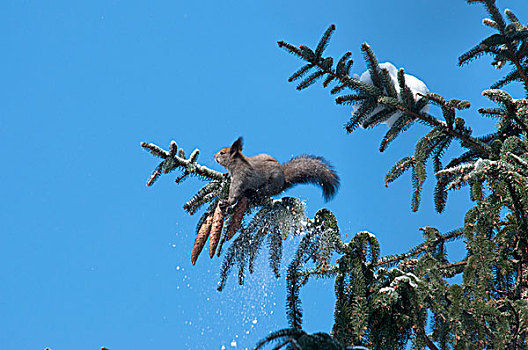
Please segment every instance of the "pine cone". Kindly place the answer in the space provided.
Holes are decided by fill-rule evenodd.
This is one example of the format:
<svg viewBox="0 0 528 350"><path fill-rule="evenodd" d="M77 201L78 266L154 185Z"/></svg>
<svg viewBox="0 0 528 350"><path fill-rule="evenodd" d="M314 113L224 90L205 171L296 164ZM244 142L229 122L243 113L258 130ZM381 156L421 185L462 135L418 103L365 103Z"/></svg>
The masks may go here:
<svg viewBox="0 0 528 350"><path fill-rule="evenodd" d="M241 197L234 209L231 217L230 224L228 230L227 236L227 240L230 240L238 230L240 228L245 211L246 211L248 202L247 197Z"/></svg>
<svg viewBox="0 0 528 350"><path fill-rule="evenodd" d="M209 242L209 254L211 259L214 255L221 235L224 219L224 215L219 205L217 205L212 220Z"/></svg>
<svg viewBox="0 0 528 350"><path fill-rule="evenodd" d="M211 229L213 216L209 215L199 229L191 254L191 261L192 265L195 265L196 261L202 250L209 236Z"/></svg>

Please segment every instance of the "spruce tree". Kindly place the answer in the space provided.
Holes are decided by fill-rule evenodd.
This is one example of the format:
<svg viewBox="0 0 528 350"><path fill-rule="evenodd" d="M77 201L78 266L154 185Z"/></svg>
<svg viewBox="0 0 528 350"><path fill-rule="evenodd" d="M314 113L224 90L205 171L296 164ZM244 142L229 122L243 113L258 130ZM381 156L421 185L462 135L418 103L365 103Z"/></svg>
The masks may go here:
<svg viewBox="0 0 528 350"><path fill-rule="evenodd" d="M205 207L196 227L197 235L192 258L194 264L209 237L209 256L222 254L224 244L234 238L224 254L219 289L223 288L232 269L238 269L238 283L243 284L246 273L253 271L255 258L267 243L270 266L278 278L283 239L288 236L303 233L295 255L287 269L287 292L286 307L289 327L272 333L256 345L257 350L266 347L300 349L341 349L366 346L371 349L402 349L411 341L413 348L446 349L527 349L528 343L528 99L524 96L513 97L501 88L513 82L520 82L528 95L528 30L510 9L503 16L493 0L466 0L483 6L491 16L482 21L495 32L459 57L459 66L489 54L495 68L509 70L504 77L482 93L497 106L479 109L480 115L497 119L497 128L487 135L476 136L458 111L469 108L470 102L458 99L449 99L432 92L416 92L408 81L409 77L401 68L393 77L389 66L379 63L371 47L365 42L361 47L368 70L368 80L352 74L353 61L349 51L338 59L323 54L336 27L331 24L315 48L279 41L277 45L306 63L288 79L302 91L320 80L329 90L338 105L354 105L354 113L344 127L347 133L385 123L390 127L379 145L382 153L400 135L416 123L427 126L428 132L419 139L410 155L398 160L385 176L387 185L408 172L412 179L412 211L418 210L428 162L432 163L436 185L434 196L436 212L444 212L449 192L466 186L475 205L465 213L464 226L443 233L432 227L421 227L424 239L422 243L399 255L381 256L378 239L370 232L358 232L350 241L342 238L335 215L327 209L320 209L312 219L306 216L303 203L297 198L253 198L240 202L225 214L217 208L219 201L226 198L230 183L229 176L210 169L197 163L198 149L189 156L172 141L167 151L151 143L142 143L143 147L162 160L146 184L151 185L164 173L181 170L177 183L190 176L197 176L207 183L183 206L192 215ZM336 298L332 333L308 334L302 330L302 309L299 290L313 277L334 278ZM445 243L464 239L467 255L459 261L449 261ZM458 142L463 152L446 160L446 150ZM462 278L462 283L453 283L448 280L459 274ZM428 113L431 105L438 106L436 115Z"/></svg>

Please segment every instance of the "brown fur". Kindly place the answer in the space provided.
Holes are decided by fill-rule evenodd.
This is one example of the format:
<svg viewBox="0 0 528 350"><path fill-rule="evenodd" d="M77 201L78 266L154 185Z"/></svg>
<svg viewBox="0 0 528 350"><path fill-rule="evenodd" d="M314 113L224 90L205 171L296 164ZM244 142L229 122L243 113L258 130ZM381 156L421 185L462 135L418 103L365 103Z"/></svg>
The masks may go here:
<svg viewBox="0 0 528 350"><path fill-rule="evenodd" d="M326 200L331 199L335 194L339 185L339 178L333 169L320 157L305 155L297 157L282 165L270 155L262 154L247 158L242 152L242 138L238 138L230 147L223 148L215 154L215 160L229 171L231 178L231 182L228 199L221 202L222 207L232 206L243 196L252 196L263 197L276 195L298 183L310 183L318 185L323 189L323 194Z"/></svg>

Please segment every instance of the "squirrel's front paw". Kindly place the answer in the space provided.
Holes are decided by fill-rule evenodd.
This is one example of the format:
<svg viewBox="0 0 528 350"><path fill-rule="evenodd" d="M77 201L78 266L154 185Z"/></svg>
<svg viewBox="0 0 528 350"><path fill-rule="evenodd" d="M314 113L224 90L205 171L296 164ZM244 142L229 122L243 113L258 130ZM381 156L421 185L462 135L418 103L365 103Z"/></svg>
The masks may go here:
<svg viewBox="0 0 528 350"><path fill-rule="evenodd" d="M218 205L223 213L226 214L228 209L230 205L228 201L226 200L221 200Z"/></svg>

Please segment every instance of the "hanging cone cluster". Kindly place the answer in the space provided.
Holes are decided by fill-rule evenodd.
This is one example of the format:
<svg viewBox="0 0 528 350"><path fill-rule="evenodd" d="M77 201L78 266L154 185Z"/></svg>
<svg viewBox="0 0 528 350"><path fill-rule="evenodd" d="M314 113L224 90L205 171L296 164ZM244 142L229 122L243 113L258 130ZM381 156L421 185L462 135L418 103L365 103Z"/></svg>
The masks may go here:
<svg viewBox="0 0 528 350"><path fill-rule="evenodd" d="M200 227L197 234L191 253L191 262L194 266L209 237L209 254L210 258L213 258L219 244L221 238L221 234L224 226L225 216L221 209L218 203L213 213L208 215ZM248 202L247 197L242 197L235 207L228 226L226 240L230 240L241 227L243 217L247 208Z"/></svg>
<svg viewBox="0 0 528 350"><path fill-rule="evenodd" d="M212 222L210 237L209 242L209 255L211 259L214 255L219 241L223 226L224 220L224 216L218 204L213 215Z"/></svg>
<svg viewBox="0 0 528 350"><path fill-rule="evenodd" d="M209 216L201 226L197 234L191 253L191 263L194 265L204 246L210 234L212 223L213 216Z"/></svg>

